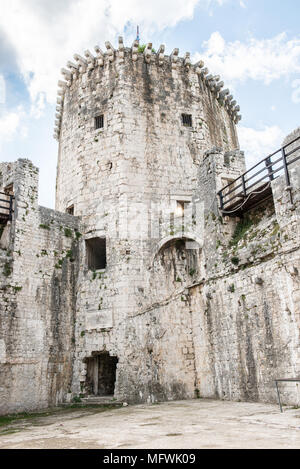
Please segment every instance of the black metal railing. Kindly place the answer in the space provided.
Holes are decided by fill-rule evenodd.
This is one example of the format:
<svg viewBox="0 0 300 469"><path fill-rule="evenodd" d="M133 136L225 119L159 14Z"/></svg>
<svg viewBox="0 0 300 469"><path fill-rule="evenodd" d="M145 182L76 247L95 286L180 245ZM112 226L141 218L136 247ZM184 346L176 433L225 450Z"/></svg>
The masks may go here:
<svg viewBox="0 0 300 469"><path fill-rule="evenodd" d="M220 204L220 209L224 215L229 214L234 214L253 207L251 200L256 203L272 195L271 186L271 182L284 173L287 187L290 186L289 166L293 163L300 159L300 137L298 137L261 161L224 187L218 193Z"/></svg>
<svg viewBox="0 0 300 469"><path fill-rule="evenodd" d="M0 220L8 221L12 220L12 216L14 211L13 206L14 196L6 193L0 192Z"/></svg>

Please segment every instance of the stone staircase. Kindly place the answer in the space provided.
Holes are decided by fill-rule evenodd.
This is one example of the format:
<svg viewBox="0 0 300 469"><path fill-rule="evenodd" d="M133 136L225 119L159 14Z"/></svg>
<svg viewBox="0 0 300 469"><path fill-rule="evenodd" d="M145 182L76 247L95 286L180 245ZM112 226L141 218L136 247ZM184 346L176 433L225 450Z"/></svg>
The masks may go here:
<svg viewBox="0 0 300 469"><path fill-rule="evenodd" d="M102 406L114 406L116 407L125 406L129 405L125 402L116 400L113 396L109 395L110 396L96 396L92 395L94 396L88 396L84 398L81 398L79 402L78 401L74 402L74 400L69 400L66 402L59 404L60 407L68 407L71 405L75 405L79 407L97 406L101 407Z"/></svg>
<svg viewBox="0 0 300 469"><path fill-rule="evenodd" d="M123 402L117 400L112 396L108 395L110 396L89 396L81 399L81 403L84 405L113 405L118 406L123 405Z"/></svg>

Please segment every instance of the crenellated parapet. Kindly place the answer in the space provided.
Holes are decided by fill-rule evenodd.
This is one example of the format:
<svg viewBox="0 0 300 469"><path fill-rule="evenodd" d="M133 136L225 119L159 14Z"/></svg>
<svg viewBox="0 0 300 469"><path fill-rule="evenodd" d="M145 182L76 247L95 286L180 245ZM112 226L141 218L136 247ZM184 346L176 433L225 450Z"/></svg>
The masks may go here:
<svg viewBox="0 0 300 469"><path fill-rule="evenodd" d="M171 64L172 73L182 69L191 74L196 74L203 84L222 107L224 107L233 123L236 124L241 120L240 108L228 89L224 89L224 84L219 75L210 74L208 69L202 60L192 65L190 53L186 52L183 58L179 56L179 49L175 48L169 56L165 55L165 45L160 45L157 52L153 50L152 43L147 43L142 53L139 48L139 42L135 40L130 49L124 46L123 38L119 36L118 43L118 47L115 49L109 41L105 42L106 51L103 51L97 44L94 49L94 53L88 50L84 51L84 57L78 54L74 54L74 61L67 61L67 68L62 68L61 72L63 76L63 80L59 80L58 85L59 88L58 93L55 121L54 137L58 140L60 136L64 99L66 91L69 88L83 75L99 67L105 67L106 64L115 64L116 68L124 66L125 58L127 54L133 64L138 61L139 57L143 57L145 64L153 66L162 67L167 63Z"/></svg>

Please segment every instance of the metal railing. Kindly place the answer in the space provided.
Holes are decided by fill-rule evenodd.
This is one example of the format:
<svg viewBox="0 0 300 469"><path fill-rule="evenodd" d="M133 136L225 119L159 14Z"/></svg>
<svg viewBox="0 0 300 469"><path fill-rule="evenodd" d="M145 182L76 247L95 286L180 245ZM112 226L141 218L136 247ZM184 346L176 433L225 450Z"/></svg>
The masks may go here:
<svg viewBox="0 0 300 469"><path fill-rule="evenodd" d="M256 195L256 199L260 199L260 194L262 194L261 199L268 191L271 192L270 186L272 181L283 174L285 175L286 185L290 186L289 166L300 158L300 136L287 144L261 161L224 187L218 193L220 204L220 209L224 214L242 211L247 202L250 207L249 200Z"/></svg>
<svg viewBox="0 0 300 469"><path fill-rule="evenodd" d="M293 382L297 383L298 381L300 384L300 378L285 378L283 379L276 379L275 382L277 392L278 400L279 405L281 413L283 412L282 406L279 389L278 384L280 382Z"/></svg>
<svg viewBox="0 0 300 469"><path fill-rule="evenodd" d="M12 216L14 211L13 206L14 196L12 195L7 194L3 192L0 192L0 220L8 221L12 221Z"/></svg>

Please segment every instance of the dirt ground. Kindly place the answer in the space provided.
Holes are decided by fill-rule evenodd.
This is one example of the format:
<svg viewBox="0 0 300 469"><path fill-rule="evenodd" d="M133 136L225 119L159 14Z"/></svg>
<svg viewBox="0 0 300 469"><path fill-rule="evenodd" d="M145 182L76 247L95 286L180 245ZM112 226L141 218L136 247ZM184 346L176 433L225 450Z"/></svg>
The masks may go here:
<svg viewBox="0 0 300 469"><path fill-rule="evenodd" d="M153 405L139 405L105 410L98 408L65 410L51 414L13 422L0 428L0 449L84 449L88 448L93 449L185 449L220 448L300 448L300 409L285 408L282 415L277 405L232 402L198 399L196 400L170 402Z"/></svg>

